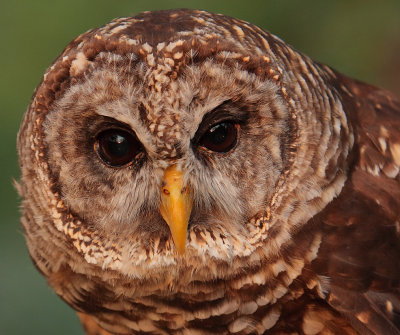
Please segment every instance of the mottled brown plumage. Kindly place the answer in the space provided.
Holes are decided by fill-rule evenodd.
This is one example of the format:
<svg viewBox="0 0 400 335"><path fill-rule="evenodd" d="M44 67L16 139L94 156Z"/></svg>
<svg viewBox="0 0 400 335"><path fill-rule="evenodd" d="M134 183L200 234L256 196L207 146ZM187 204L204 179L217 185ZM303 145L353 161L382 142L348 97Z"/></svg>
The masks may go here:
<svg viewBox="0 0 400 335"><path fill-rule="evenodd" d="M84 34L73 40L47 71L33 98L20 129L18 143L21 170L22 222L31 258L59 296L77 311L87 334L334 334L400 334L400 102L388 92L353 80L309 59L274 36L248 23L221 15L191 10L144 12L133 18L121 18ZM190 216L186 235L174 232L174 223L168 222L169 208L165 201L171 196L168 171L179 172L179 191ZM185 245L178 248L180 235Z"/></svg>

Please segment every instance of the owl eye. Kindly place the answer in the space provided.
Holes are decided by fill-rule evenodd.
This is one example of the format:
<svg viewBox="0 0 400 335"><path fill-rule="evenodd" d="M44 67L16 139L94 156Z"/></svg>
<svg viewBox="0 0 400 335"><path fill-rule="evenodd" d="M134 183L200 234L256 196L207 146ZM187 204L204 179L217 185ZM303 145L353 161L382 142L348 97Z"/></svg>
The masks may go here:
<svg viewBox="0 0 400 335"><path fill-rule="evenodd" d="M204 133L199 142L200 145L212 151L217 152L227 152L232 149L235 145L237 141L238 134L239 124L229 121L225 121L214 125L211 127Z"/></svg>
<svg viewBox="0 0 400 335"><path fill-rule="evenodd" d="M104 163L113 167L120 167L126 165L134 160L134 158L141 152L141 145L135 135L127 131L119 129L109 129L98 134L95 143L95 150Z"/></svg>

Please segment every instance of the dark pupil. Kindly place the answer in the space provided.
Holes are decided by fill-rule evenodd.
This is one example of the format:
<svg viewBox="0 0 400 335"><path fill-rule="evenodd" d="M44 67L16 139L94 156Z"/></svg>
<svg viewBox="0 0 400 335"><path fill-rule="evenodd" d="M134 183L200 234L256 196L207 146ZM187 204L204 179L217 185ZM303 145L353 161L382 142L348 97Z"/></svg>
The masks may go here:
<svg viewBox="0 0 400 335"><path fill-rule="evenodd" d="M108 137L105 144L110 155L117 157L122 157L129 153L129 143L127 139L119 134L112 134L108 136Z"/></svg>
<svg viewBox="0 0 400 335"><path fill-rule="evenodd" d="M211 142L216 145L220 145L221 144L225 141L228 134L228 123L222 123L213 127L209 130L209 134L208 137Z"/></svg>
<svg viewBox="0 0 400 335"><path fill-rule="evenodd" d="M127 131L116 129L110 129L112 130L107 130L99 134L97 141L97 151L100 157L103 161L109 165L114 166L121 166L131 162L135 157L138 154L140 146L138 141L134 135Z"/></svg>
<svg viewBox="0 0 400 335"><path fill-rule="evenodd" d="M205 133L200 141L202 145L210 150L218 152L226 152L233 148L236 143L237 137L237 129L234 123L230 122L222 122L213 126Z"/></svg>

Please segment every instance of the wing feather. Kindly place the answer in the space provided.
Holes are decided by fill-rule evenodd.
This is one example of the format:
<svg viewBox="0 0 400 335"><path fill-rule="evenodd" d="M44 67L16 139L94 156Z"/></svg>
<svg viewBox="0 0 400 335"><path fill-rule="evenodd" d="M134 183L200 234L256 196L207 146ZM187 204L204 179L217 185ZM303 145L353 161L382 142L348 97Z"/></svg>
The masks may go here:
<svg viewBox="0 0 400 335"><path fill-rule="evenodd" d="M339 90L344 86L348 90L342 90L344 105L355 134L355 144L350 164L349 178L342 192L316 219L323 225L324 237L317 259L312 265L316 272L330 278L327 300L330 305L345 316L360 334L400 334L400 164L400 102L388 92L341 76Z"/></svg>

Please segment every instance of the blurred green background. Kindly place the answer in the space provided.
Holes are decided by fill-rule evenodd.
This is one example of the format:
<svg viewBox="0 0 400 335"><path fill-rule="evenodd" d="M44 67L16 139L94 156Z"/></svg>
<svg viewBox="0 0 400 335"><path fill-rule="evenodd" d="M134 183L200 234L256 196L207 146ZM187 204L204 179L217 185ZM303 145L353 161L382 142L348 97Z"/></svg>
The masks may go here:
<svg viewBox="0 0 400 335"><path fill-rule="evenodd" d="M26 0L0 1L0 30L1 34L0 65L0 158L0 203L1 209L0 234L0 335L27 334L83 334L74 312L54 294L34 268L28 256L19 224L18 205L20 201L12 185L12 178L19 179L16 152L16 136L21 119L35 87L39 82L44 71L68 43L79 34L119 16L133 15L144 10L187 7L207 10L238 17L258 25L270 31L313 58L329 65L346 74L391 90L400 97L400 0L351 0L329 1L316 0L222 1L211 0L203 1L157 1L153 0L141 1L116 0L112 2L104 0L71 0L65 1L43 0L38 1Z"/></svg>

